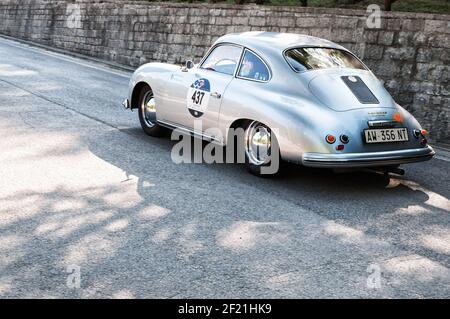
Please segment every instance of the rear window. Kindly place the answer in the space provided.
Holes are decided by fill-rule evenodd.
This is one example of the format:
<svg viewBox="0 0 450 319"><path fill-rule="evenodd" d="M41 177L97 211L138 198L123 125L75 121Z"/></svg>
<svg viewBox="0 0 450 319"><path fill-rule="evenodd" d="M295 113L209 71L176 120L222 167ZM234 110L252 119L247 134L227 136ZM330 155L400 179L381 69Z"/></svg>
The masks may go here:
<svg viewBox="0 0 450 319"><path fill-rule="evenodd" d="M339 68L366 69L362 63L351 54L346 51L331 48L304 47L300 48L289 49L285 53L285 58L292 68L297 72L302 72L308 70L334 68Z"/></svg>

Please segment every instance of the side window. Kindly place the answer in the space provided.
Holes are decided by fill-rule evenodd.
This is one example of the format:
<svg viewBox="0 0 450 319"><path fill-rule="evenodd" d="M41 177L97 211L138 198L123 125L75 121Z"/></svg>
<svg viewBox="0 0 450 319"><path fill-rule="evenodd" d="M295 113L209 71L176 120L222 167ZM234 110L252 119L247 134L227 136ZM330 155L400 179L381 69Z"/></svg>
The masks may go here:
<svg viewBox="0 0 450 319"><path fill-rule="evenodd" d="M239 69L238 76L242 78L261 81L268 81L270 77L270 73L267 66L265 64L260 58L250 51L246 50L242 61Z"/></svg>
<svg viewBox="0 0 450 319"><path fill-rule="evenodd" d="M201 68L210 70L231 75L233 75L237 66L242 52L242 48L236 46L230 45L220 45L213 50L202 64Z"/></svg>

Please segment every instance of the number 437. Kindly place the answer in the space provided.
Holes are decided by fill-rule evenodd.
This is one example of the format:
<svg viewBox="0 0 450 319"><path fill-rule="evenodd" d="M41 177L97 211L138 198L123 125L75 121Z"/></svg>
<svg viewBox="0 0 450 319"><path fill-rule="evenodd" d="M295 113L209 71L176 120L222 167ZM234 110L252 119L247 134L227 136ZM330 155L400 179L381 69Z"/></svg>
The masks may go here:
<svg viewBox="0 0 450 319"><path fill-rule="evenodd" d="M204 92L200 91L195 91L191 98L194 104L201 105L202 103L203 98L205 94Z"/></svg>

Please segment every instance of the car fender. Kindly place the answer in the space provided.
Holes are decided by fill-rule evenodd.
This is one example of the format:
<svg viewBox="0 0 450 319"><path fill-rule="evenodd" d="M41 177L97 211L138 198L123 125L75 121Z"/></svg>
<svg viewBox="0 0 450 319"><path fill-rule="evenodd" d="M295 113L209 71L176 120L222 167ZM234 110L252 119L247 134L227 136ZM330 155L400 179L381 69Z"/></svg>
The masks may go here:
<svg viewBox="0 0 450 319"><path fill-rule="evenodd" d="M145 83L151 87L157 101L163 98L167 93L167 85L173 72L179 70L180 67L176 65L164 63L148 63L141 66L133 73L130 79L128 97L131 104L132 108L135 108L136 103L133 99L133 92L137 84L141 83Z"/></svg>

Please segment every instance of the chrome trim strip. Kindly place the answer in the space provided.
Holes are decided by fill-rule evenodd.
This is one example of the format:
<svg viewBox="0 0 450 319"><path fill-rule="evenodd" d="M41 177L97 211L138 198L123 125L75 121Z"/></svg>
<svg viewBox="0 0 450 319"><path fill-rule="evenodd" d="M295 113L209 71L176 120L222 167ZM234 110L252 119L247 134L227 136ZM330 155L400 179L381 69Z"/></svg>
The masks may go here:
<svg viewBox="0 0 450 319"><path fill-rule="evenodd" d="M395 126L400 122L388 120L373 120L367 122L369 127L391 127Z"/></svg>
<svg viewBox="0 0 450 319"><path fill-rule="evenodd" d="M219 145L224 146L223 142L219 140L212 136L207 135L200 133L188 128L179 126L174 123L167 121L158 120L157 123L160 125L173 130L179 130L183 132L183 133L192 134L194 135L194 137L202 139Z"/></svg>

